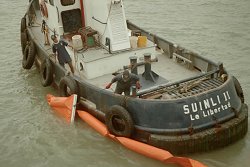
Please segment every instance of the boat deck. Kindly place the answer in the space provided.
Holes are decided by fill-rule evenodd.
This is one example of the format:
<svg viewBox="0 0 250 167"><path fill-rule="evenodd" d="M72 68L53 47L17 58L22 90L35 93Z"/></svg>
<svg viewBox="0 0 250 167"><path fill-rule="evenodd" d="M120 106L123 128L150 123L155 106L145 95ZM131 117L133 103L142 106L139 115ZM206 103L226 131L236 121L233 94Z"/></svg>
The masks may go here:
<svg viewBox="0 0 250 167"><path fill-rule="evenodd" d="M140 91L144 91L150 88L156 87L168 83L172 83L199 75L201 72L193 68L188 68L188 63L184 61L178 61L177 58L170 58L164 53L160 50L156 50L153 43L149 40L147 41L148 45L144 48L130 49L110 54L107 49L100 46L92 47L78 52L66 47L71 56L75 70L75 75L87 80L92 84L101 88L103 88L110 82L113 77L112 73L122 71L123 67L129 65L130 62L129 57L137 55L139 62L143 62L143 53L151 53L154 60L157 56L158 62L151 62L151 70L160 77L154 82L149 81L144 79L141 75L145 69L144 65L138 67L138 73L142 87ZM35 37L39 45L46 51L48 55L53 55L51 46L53 42L49 38L50 42L50 45L44 45L44 35L41 31L41 25L42 21L40 16L40 12L36 12L36 19L34 23L31 28ZM114 83L110 90L114 90L116 85ZM73 42L69 39L64 39L71 44ZM51 60L56 61L54 56L52 56ZM80 64L81 62L85 69L83 70ZM64 67L69 71L70 71L67 65ZM50 32L49 37L52 33L50 29ZM91 73L97 73L95 74L88 75Z"/></svg>
<svg viewBox="0 0 250 167"><path fill-rule="evenodd" d="M142 86L140 91L144 91L150 88L156 87L158 86L172 83L199 75L201 73L200 72L194 69L188 69L186 65L185 64L175 63L177 62L173 59L169 59L165 54L160 53L160 51L154 55L158 58L158 62L152 62L151 66L151 70L155 73L159 75L159 77L156 81L156 82L149 81L142 77L142 73L146 70L145 69L144 65L138 67L138 73L140 80L141 86ZM110 73L102 76L91 79L89 81L93 84L99 87L104 88L106 84L110 82L113 77L112 73ZM110 90L114 90L117 84L113 84Z"/></svg>

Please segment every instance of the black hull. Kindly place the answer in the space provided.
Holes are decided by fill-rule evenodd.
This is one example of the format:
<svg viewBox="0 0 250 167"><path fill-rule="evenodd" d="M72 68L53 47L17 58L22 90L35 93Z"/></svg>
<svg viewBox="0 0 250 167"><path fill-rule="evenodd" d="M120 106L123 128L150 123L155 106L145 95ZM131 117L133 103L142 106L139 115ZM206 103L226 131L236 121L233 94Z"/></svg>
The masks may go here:
<svg viewBox="0 0 250 167"><path fill-rule="evenodd" d="M166 102L151 100L152 101L138 99L117 95L91 85L77 77L69 76L77 82L78 96L95 103L96 109L88 108L79 104L79 108L87 110L90 113L103 122L105 121L105 112L107 112L111 106L118 105L124 107L132 116L135 122L135 132L131 137L137 140L169 151L176 154L182 154L208 151L224 147L242 138L247 133L248 123L248 110L247 105L241 104L240 99L236 94L232 79L227 82L229 83L224 85L225 89L228 90L232 90L238 99L232 100L237 103L233 106L238 110L235 112L231 111L227 116L220 119L216 119L212 122L201 124L197 126L191 124L187 127L180 128L173 126L169 126L169 128L159 127L158 128L150 127L150 121L152 126L152 120L147 118L148 116L142 114L156 109L159 111L151 115L152 119L158 115L174 115L169 111L178 110L178 104L183 103L180 101L185 101L185 104L192 103L195 99L191 97L187 99L166 101ZM59 87L60 80L65 76L66 71L57 64L53 64L53 67L55 76L53 84L55 88ZM43 49L37 46L38 56L37 54L36 64L38 68L42 59L48 58L48 55L44 54ZM159 120L153 121L154 126L162 126L163 124L159 124ZM214 93L222 91L224 88L219 88L218 90L214 90ZM200 96L207 98L207 92ZM164 117L170 120L171 122L171 117ZM141 122L148 125L144 127ZM189 124L189 118L186 122L186 124ZM148 109L143 111L142 107ZM170 112L166 114L166 110ZM185 119L182 123L185 124ZM168 126L169 124L164 125Z"/></svg>
<svg viewBox="0 0 250 167"><path fill-rule="evenodd" d="M232 119L224 123L218 125L212 128L201 131L196 133L183 135L178 135L178 134L170 136L165 135L153 134L150 135L150 140L148 143L157 147L168 150L174 153L179 155L181 154L194 153L214 150L220 148L222 148L235 142L244 137L248 130L248 107L244 104L241 109L239 116Z"/></svg>
<svg viewBox="0 0 250 167"><path fill-rule="evenodd" d="M128 112L133 120L135 130L131 136L136 140L144 142L157 147L165 149L173 153L178 154L192 153L196 152L207 151L223 147L240 139L246 134L248 126L248 108L240 96L235 84L233 76L228 75L227 81L223 82L215 78L218 74L217 65L203 58L199 57L199 61L207 61L212 64L210 77L215 79L210 82L218 84L217 88L175 99L146 99L123 96L113 93L90 84L87 80L71 75L67 77L76 83L74 88L79 98L79 107L87 111L103 122L105 121L105 114L114 106L120 106ZM60 88L60 83L66 76L66 70L53 60L49 54L48 49L44 48L39 39L35 38L31 28L27 26L28 39L35 44L36 51L35 64L39 70L42 62L49 58L52 65L53 73L53 84L56 88ZM170 57L173 53L173 44L158 37L154 36L158 46L168 53ZM81 105L81 99L87 100L95 104L95 107L91 107L87 104ZM127 26L132 29L136 26L129 22ZM28 20L28 16L25 18Z"/></svg>

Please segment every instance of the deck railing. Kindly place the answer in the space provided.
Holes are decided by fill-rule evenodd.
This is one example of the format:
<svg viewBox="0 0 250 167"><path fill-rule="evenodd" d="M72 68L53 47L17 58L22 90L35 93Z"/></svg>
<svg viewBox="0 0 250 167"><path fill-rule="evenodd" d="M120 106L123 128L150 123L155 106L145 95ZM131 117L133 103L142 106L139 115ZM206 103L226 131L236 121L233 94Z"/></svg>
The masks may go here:
<svg viewBox="0 0 250 167"><path fill-rule="evenodd" d="M199 54L189 50L183 47L176 45L175 44L145 30L141 28L129 21L127 21L127 25L129 29L133 32L134 31L139 31L142 36L146 36L148 40L149 40L156 44L157 47L163 50L164 53L170 58L172 58L177 55L178 58L188 62L192 67L200 71L205 73L211 71L212 71L218 68L218 64L206 58L199 55Z"/></svg>

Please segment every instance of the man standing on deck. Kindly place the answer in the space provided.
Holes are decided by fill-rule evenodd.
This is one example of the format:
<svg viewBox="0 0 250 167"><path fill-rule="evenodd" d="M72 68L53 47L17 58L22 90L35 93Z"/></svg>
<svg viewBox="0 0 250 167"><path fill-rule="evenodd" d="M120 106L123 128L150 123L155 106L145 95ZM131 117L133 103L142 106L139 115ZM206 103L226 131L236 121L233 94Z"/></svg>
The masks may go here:
<svg viewBox="0 0 250 167"><path fill-rule="evenodd" d="M130 95L130 87L134 84L136 84L136 88L139 89L140 89L139 77L136 75L128 72L130 71L126 70L121 74L119 74L112 79L110 83L106 86L106 89L109 89L114 82L117 82L116 89L115 88L115 93L122 94L124 92L125 95L128 96Z"/></svg>
<svg viewBox="0 0 250 167"><path fill-rule="evenodd" d="M56 54L57 57L60 65L64 67L65 63L67 63L68 64L70 68L72 73L74 74L74 70L73 66L72 61L69 54L66 49L65 46L68 46L73 47L69 45L68 44L68 43L62 40L60 40L58 41L57 37L54 35L52 35L51 38L53 41L52 50L54 54Z"/></svg>

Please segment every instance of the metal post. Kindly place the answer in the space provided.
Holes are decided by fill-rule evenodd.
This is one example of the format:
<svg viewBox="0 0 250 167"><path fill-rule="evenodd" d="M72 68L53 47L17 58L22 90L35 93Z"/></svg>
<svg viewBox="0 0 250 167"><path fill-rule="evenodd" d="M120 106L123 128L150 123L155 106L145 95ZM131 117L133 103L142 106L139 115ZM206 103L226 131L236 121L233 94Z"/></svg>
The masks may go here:
<svg viewBox="0 0 250 167"><path fill-rule="evenodd" d="M159 75L158 75L154 72L151 70L151 53L145 53L144 56L145 70L143 74L142 75L146 80L150 80L151 81L156 82L157 78L158 80Z"/></svg>
<svg viewBox="0 0 250 167"><path fill-rule="evenodd" d="M137 64L137 56L131 56L130 59L131 73L138 75Z"/></svg>

